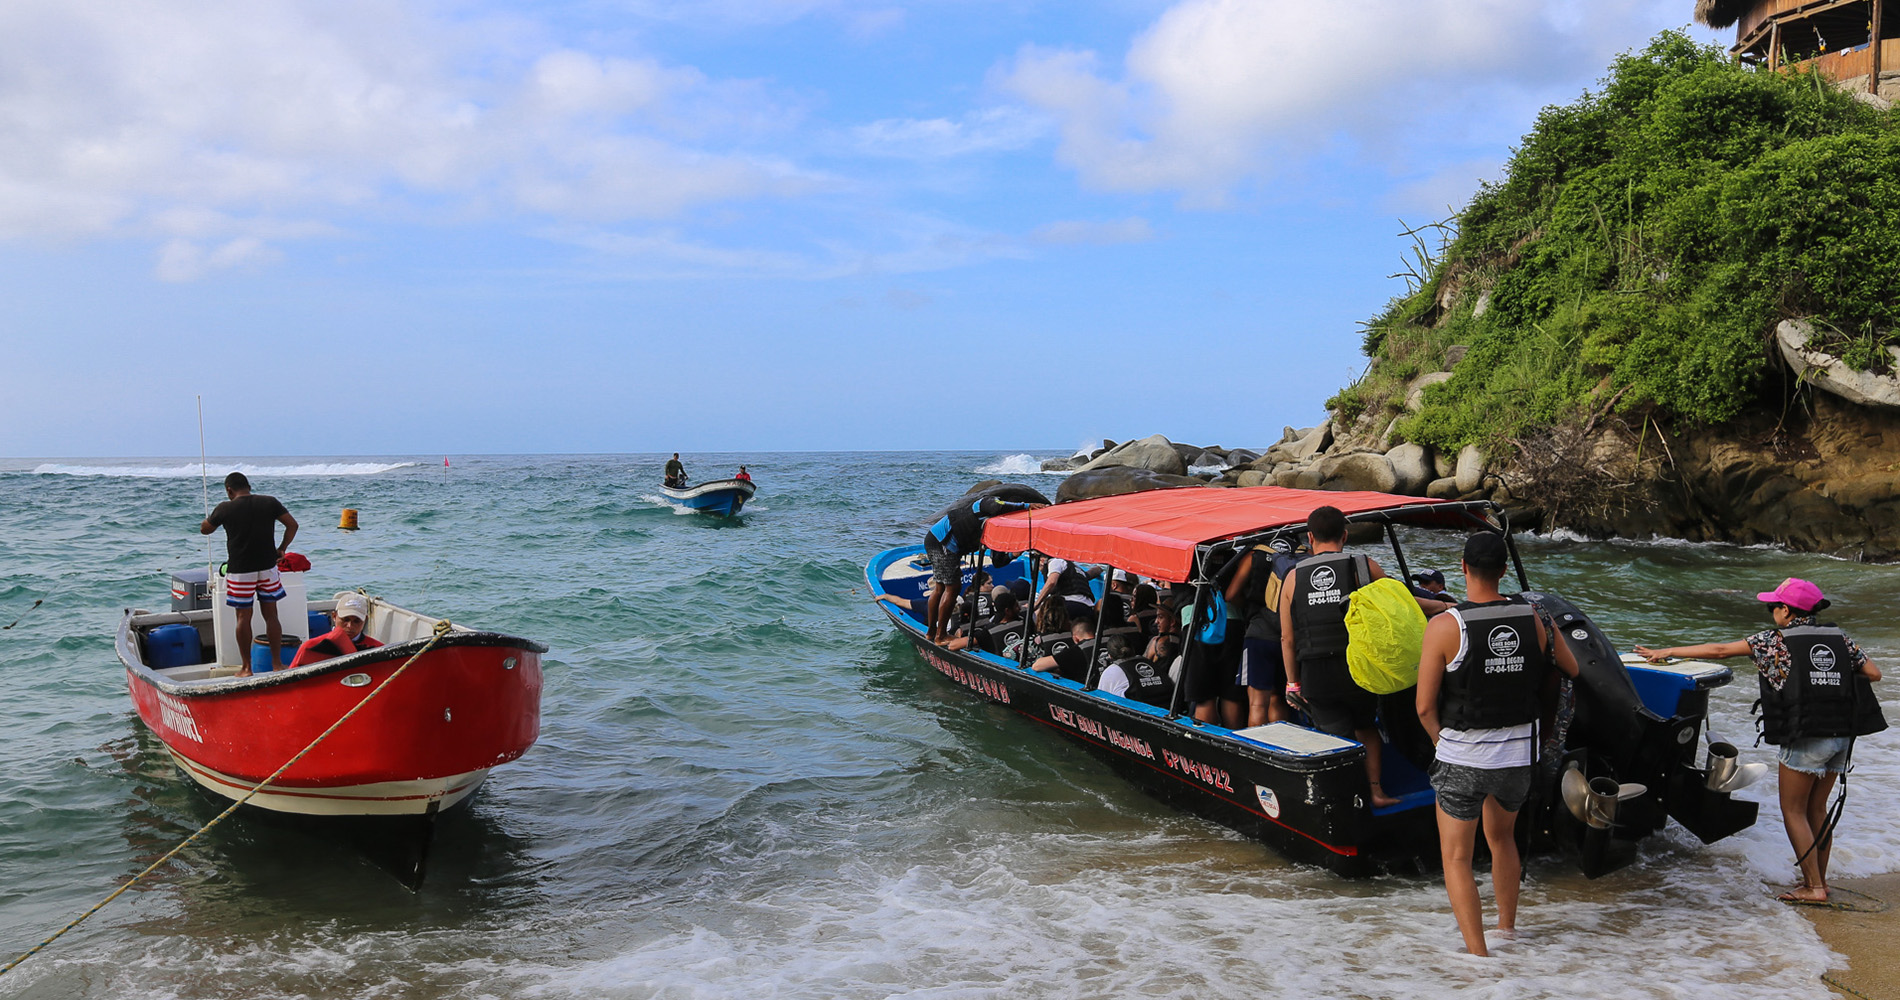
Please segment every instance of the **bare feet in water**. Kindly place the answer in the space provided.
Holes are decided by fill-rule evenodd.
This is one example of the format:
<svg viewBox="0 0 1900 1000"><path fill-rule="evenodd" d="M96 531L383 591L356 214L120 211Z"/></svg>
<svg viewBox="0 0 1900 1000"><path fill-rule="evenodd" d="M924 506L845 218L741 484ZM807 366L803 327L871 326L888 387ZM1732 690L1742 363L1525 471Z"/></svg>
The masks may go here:
<svg viewBox="0 0 1900 1000"><path fill-rule="evenodd" d="M1803 884L1778 896L1778 900L1789 903L1825 903L1829 901L1829 891L1826 886L1814 887Z"/></svg>

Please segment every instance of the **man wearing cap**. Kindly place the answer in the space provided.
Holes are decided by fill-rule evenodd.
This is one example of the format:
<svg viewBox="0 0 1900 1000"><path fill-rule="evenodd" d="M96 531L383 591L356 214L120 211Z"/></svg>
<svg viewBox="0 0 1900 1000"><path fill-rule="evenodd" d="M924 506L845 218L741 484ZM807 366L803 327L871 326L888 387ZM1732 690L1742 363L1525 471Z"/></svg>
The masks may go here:
<svg viewBox="0 0 1900 1000"><path fill-rule="evenodd" d="M1838 777L1848 769L1854 737L1886 728L1867 682L1880 681L1882 672L1839 627L1817 623L1815 615L1830 604L1816 584L1791 576L1773 590L1756 595L1767 605L1775 626L1737 641L1662 648L1634 647L1635 652L1656 664L1672 657L1707 659L1750 656L1758 669L1762 738L1779 747L1778 795L1786 832L1802 873L1801 883L1778 899L1794 904L1824 904L1830 896L1826 878L1833 834L1827 825L1827 799Z"/></svg>
<svg viewBox="0 0 1900 1000"><path fill-rule="evenodd" d="M336 625L329 633L309 639L301 645L290 667L294 668L380 646L382 642L368 636L364 631L369 613L369 602L362 593L344 592L336 595L336 606L333 614Z"/></svg>
<svg viewBox="0 0 1900 1000"><path fill-rule="evenodd" d="M224 579L227 605L235 609L237 648L248 657L253 639L252 613L254 602L262 602L267 639L273 663L282 644L282 631L276 604L286 596L276 562L285 554L298 530L298 523L276 497L253 494L247 476L233 471L223 480L228 499L217 506L200 524L201 535L209 535L223 526L227 540L227 560ZM280 522L285 528L282 544L275 543L275 526ZM248 662L239 672L240 677L251 673Z"/></svg>
<svg viewBox="0 0 1900 1000"><path fill-rule="evenodd" d="M1472 863L1480 817L1490 850L1500 935L1514 937L1521 867L1515 839L1516 818L1529 795L1537 762L1536 727L1555 682L1553 667L1574 678L1579 668L1567 645L1556 641L1556 624L1521 595L1504 596L1497 589L1506 567L1507 551L1503 535L1488 530L1469 537L1462 561L1470 598L1428 621L1423 640L1416 693L1416 715L1436 749L1429 776L1435 795L1444 877L1452 908L1469 953L1487 955L1480 903Z"/></svg>

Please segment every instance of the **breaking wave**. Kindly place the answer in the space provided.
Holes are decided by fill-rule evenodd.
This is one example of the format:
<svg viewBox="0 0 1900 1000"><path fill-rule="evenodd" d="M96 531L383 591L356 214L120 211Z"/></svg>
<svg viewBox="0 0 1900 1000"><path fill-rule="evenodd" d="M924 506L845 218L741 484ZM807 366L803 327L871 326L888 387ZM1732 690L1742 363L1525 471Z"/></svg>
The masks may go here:
<svg viewBox="0 0 1900 1000"><path fill-rule="evenodd" d="M1026 453L1001 457L993 462L975 467L973 471L977 474L993 476L1039 475L1066 475L1066 472L1046 472L1041 469L1041 459Z"/></svg>
<svg viewBox="0 0 1900 1000"><path fill-rule="evenodd" d="M414 462L378 463L358 462L354 463L318 463L278 466L243 463L214 465L208 469L211 478L218 478L235 471L250 476L284 477L293 476L341 476L372 475L422 464ZM198 478L206 468L196 463L174 466L121 466L44 463L31 470L33 474L50 475L148 478Z"/></svg>

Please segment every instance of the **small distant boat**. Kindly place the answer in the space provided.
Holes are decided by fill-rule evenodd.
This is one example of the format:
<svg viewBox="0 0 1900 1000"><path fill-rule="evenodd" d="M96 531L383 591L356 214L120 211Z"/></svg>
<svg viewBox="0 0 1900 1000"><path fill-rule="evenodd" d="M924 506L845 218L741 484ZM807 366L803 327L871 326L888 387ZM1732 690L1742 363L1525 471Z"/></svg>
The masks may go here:
<svg viewBox="0 0 1900 1000"><path fill-rule="evenodd" d="M752 480L723 479L705 482L689 488L675 488L662 485L660 491L667 501L676 506L703 513L727 516L739 514L745 503L755 495L756 487Z"/></svg>
<svg viewBox="0 0 1900 1000"><path fill-rule="evenodd" d="M359 844L411 889L421 885L436 815L469 799L494 767L520 757L538 737L544 645L512 635L454 627L398 679L245 806L306 824L323 824ZM219 799L237 801L330 727L428 643L440 620L371 597L367 633L387 644L301 667L238 676L234 617L213 588L215 607L159 613L127 609L119 626L116 644L136 711L188 778ZM278 609L286 631L292 633L333 607L334 601L304 602L300 579Z"/></svg>

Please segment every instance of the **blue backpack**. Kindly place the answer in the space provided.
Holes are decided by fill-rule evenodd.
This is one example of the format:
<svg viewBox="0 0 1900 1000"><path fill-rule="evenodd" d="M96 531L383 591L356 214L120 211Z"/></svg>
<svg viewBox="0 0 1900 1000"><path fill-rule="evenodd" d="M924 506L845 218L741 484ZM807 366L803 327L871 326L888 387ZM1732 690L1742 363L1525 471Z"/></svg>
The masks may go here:
<svg viewBox="0 0 1900 1000"><path fill-rule="evenodd" d="M1204 613L1205 620L1198 634L1199 641L1204 645L1217 646L1224 643L1228 624L1228 610L1224 595L1218 590L1213 590L1212 600Z"/></svg>

